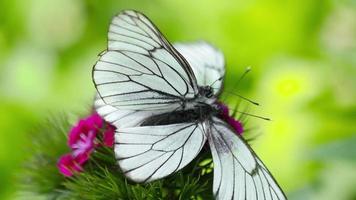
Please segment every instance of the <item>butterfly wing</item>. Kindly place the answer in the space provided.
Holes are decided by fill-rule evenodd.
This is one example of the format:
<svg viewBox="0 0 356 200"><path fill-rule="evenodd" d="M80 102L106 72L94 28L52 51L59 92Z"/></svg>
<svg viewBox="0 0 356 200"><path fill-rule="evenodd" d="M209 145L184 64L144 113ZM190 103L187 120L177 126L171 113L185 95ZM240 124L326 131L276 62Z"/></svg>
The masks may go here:
<svg viewBox="0 0 356 200"><path fill-rule="evenodd" d="M152 111L140 110L126 110L118 109L105 103L101 98L99 95L96 95L94 103L94 106L97 113L108 122L116 127L124 128L127 127L139 126L144 120L152 116L153 112ZM158 110L154 112L155 115L158 114L162 113L163 111Z"/></svg>
<svg viewBox="0 0 356 200"><path fill-rule="evenodd" d="M100 96L106 104L110 105L117 108L127 110L173 110L181 107L184 100L195 98L198 93L198 88L194 74L186 60L173 47L147 17L140 13L132 10L127 10L114 17L110 25L108 36L108 49L100 55L100 57L93 69L93 80Z"/></svg>
<svg viewBox="0 0 356 200"><path fill-rule="evenodd" d="M219 92L222 88L222 81L224 80L219 80L219 78L224 76L225 71L224 66L224 58L222 53L217 49L208 43L200 41L202 42L188 43L177 43L173 45L183 56L187 60L191 67L197 79L198 86L213 85L215 94ZM117 126L124 127L135 126L140 124L144 118L151 116L152 113L148 111L136 110L126 110L118 109L112 106L105 104L103 100L97 94L95 105L97 112L107 121ZM157 109L154 114L160 114Z"/></svg>
<svg viewBox="0 0 356 200"><path fill-rule="evenodd" d="M148 182L162 178L175 172L187 165L192 160L193 160L200 151L206 141L206 137L204 131L204 125L200 123L181 123L179 124L175 124L160 126L147 126L124 128L118 130L115 136L115 154L122 172L130 179L136 182Z"/></svg>
<svg viewBox="0 0 356 200"><path fill-rule="evenodd" d="M283 200L287 198L277 183L268 170L257 156L244 140L233 131L229 125L217 118L213 118L211 128L208 134L208 139L212 154L214 163L214 177L213 190L217 200L223 200L228 199L241 200L247 199L252 200Z"/></svg>
<svg viewBox="0 0 356 200"><path fill-rule="evenodd" d="M199 86L209 86L213 87L214 93L216 95L221 91L223 82L223 78L225 74L225 64L224 57L221 51L206 42L202 41L188 44L182 43L177 43L173 45L183 56L188 62L193 70Z"/></svg>

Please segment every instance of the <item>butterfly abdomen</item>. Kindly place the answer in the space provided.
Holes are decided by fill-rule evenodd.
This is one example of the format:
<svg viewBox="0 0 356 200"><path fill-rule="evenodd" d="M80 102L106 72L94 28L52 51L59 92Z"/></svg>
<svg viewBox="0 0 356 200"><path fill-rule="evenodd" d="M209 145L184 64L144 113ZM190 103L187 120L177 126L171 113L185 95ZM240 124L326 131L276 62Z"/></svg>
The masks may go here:
<svg viewBox="0 0 356 200"><path fill-rule="evenodd" d="M146 119L141 125L142 126L162 125L166 125L179 123L196 122L203 121L209 117L216 114L217 112L215 108L207 104L198 104L200 105L196 105L193 109L175 111L152 116Z"/></svg>

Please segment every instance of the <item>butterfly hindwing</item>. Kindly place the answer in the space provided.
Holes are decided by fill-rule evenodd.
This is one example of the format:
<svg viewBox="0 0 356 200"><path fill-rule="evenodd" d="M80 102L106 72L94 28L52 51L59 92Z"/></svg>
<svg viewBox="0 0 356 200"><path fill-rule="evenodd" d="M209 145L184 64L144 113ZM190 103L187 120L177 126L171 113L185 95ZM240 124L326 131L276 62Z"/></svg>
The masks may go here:
<svg viewBox="0 0 356 200"><path fill-rule="evenodd" d="M214 94L216 95L221 92L222 88L223 80L225 73L225 64L224 57L221 51L213 46L206 42L200 41L201 42L189 43L175 43L174 46L188 62L193 70L199 86L210 86L214 89Z"/></svg>
<svg viewBox="0 0 356 200"><path fill-rule="evenodd" d="M118 129L118 130L115 136L115 154L122 172L130 179L136 182L148 182L162 178L182 168L192 161L200 151L206 140L203 124L199 123L179 123L181 124L176 124L156 126L144 126Z"/></svg>
<svg viewBox="0 0 356 200"><path fill-rule="evenodd" d="M182 106L182 101L195 98L198 93L198 88L195 77L192 70L187 62L172 46L164 37L156 27L142 14L135 11L128 10L122 12L118 15L114 17L110 25L108 37L109 38L107 51L102 53L93 70L93 79L98 92L105 103L120 109L133 110L173 110Z"/></svg>
<svg viewBox="0 0 356 200"><path fill-rule="evenodd" d="M208 139L212 154L214 163L214 177L213 190L217 200L233 199L234 200L242 200L246 199L253 200L282 200L286 199L284 194L273 177L258 157L243 139L234 132L228 124L217 118L212 118L210 131L208 131Z"/></svg>

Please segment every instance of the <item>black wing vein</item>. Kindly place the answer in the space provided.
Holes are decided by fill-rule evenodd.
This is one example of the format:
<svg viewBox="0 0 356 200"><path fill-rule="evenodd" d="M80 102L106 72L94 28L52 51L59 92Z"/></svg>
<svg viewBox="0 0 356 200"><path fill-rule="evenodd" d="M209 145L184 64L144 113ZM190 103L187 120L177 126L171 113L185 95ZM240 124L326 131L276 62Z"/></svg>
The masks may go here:
<svg viewBox="0 0 356 200"><path fill-rule="evenodd" d="M287 198L274 179L257 156L241 137L237 135L229 125L217 118L213 118L210 123L212 127L208 133L208 139L212 152L214 163L220 163L215 165L214 166L214 184L213 188L216 199L238 199L236 200L249 199L261 200L268 199L278 199L282 200Z"/></svg>
<svg viewBox="0 0 356 200"><path fill-rule="evenodd" d="M189 163L199 152L203 146L206 139L202 124L198 123L180 123L182 124L177 124L158 126L145 126L120 129L115 136L115 154L120 167L127 177L137 182L149 182L168 175L180 169ZM186 148L190 149L187 154Z"/></svg>

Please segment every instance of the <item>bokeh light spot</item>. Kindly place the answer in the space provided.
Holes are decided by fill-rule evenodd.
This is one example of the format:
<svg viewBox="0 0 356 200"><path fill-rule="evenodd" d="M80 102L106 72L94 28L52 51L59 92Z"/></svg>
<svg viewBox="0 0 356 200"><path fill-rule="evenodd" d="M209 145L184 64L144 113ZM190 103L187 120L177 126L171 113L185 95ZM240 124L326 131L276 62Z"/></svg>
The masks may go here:
<svg viewBox="0 0 356 200"><path fill-rule="evenodd" d="M74 43L78 39L79 39L84 30L84 26L86 21L86 17L82 3L82 1L76 0L47 1L39 0L33 0L33 4L29 8L28 28L32 39L38 44L47 47L64 48Z"/></svg>
<svg viewBox="0 0 356 200"><path fill-rule="evenodd" d="M283 59L279 59L274 61L267 65L268 71L264 72L264 76L261 82L261 91L264 95L268 96L268 101L272 101L275 106L278 101L278 108L277 110L282 108L279 106L284 105L295 103L302 103L307 101L318 94L322 85L325 82L320 78L322 77L319 70L318 72L319 67L326 67L319 63L303 60Z"/></svg>
<svg viewBox="0 0 356 200"><path fill-rule="evenodd" d="M48 95L51 84L53 80L53 70L57 60L55 55L48 51L44 51L40 49L37 49L28 44L21 44L15 48L5 63L3 73L1 76L1 85L0 90L3 96L11 99L15 99L26 104L30 104L41 101Z"/></svg>
<svg viewBox="0 0 356 200"><path fill-rule="evenodd" d="M288 79L282 79L277 82L276 88L278 93L282 96L286 97L290 97L296 95L302 91L300 90L306 89L304 88L303 87L303 82L306 80L301 80L300 78L296 77L288 77Z"/></svg>

